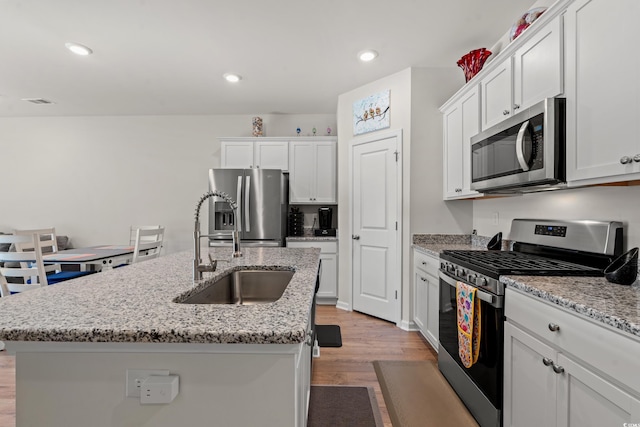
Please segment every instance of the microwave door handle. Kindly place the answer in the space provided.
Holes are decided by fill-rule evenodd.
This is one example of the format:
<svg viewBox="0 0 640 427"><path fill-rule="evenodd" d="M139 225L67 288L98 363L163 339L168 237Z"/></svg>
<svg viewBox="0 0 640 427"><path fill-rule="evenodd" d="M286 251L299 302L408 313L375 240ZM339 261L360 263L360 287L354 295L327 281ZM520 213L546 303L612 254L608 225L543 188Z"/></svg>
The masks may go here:
<svg viewBox="0 0 640 427"><path fill-rule="evenodd" d="M236 222L237 222L236 226L238 231L242 232L242 214L243 208L241 196L242 194L242 183L243 177L238 175L237 186L237 190L236 199L237 209Z"/></svg>
<svg viewBox="0 0 640 427"><path fill-rule="evenodd" d="M516 151L517 159L523 171L529 171L528 159L524 159L524 145L525 143L524 138L526 130L529 124L528 120L521 125L516 140Z"/></svg>
<svg viewBox="0 0 640 427"><path fill-rule="evenodd" d="M250 201L251 177L247 175L246 180L244 211L245 217L245 224L246 232L250 232L250 221L251 223L250 216Z"/></svg>

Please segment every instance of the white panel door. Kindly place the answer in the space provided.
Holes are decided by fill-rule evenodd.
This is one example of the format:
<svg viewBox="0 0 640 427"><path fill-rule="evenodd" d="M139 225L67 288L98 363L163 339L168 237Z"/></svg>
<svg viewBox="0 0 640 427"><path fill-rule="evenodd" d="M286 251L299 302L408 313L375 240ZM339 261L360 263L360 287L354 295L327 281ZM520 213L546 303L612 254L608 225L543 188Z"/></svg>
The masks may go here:
<svg viewBox="0 0 640 427"><path fill-rule="evenodd" d="M351 195L353 206L352 216L353 246L353 309L393 322L399 322L399 291L401 287L400 250L398 225L400 204L398 199L401 194L398 162L396 158L399 151L399 135L382 138L374 136L368 142L352 145L352 191Z"/></svg>
<svg viewBox="0 0 640 427"><path fill-rule="evenodd" d="M481 98L482 106L481 110L482 124L482 131L502 121L512 114L512 59L508 58L497 68L492 71L481 80Z"/></svg>

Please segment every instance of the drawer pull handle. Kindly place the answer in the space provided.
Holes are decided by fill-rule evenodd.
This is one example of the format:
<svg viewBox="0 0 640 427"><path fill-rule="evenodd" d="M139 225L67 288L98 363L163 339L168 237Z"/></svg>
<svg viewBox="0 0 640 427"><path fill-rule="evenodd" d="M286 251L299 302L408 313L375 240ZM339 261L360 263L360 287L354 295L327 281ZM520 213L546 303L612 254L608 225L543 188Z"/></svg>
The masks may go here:
<svg viewBox="0 0 640 427"><path fill-rule="evenodd" d="M552 367L555 373L560 374L564 373L565 371L563 367L559 365L555 364L553 364Z"/></svg>
<svg viewBox="0 0 640 427"><path fill-rule="evenodd" d="M546 366L551 366L553 363L554 362L550 359L546 357L545 356L542 360L543 364Z"/></svg>
<svg viewBox="0 0 640 427"><path fill-rule="evenodd" d="M549 330L553 332L556 332L560 330L560 326L556 324L552 323L549 323L548 326Z"/></svg>

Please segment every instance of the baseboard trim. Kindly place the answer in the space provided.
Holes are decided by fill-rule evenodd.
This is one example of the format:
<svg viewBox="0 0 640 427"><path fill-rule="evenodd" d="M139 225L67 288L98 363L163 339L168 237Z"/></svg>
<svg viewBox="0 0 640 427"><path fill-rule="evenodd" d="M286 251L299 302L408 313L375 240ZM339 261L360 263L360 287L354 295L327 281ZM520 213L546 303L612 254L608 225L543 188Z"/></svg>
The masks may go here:
<svg viewBox="0 0 640 427"><path fill-rule="evenodd" d="M338 300L336 304L336 307L345 311L352 311L352 309L349 303L342 301Z"/></svg>
<svg viewBox="0 0 640 427"><path fill-rule="evenodd" d="M407 331L419 331L419 329L416 324L412 321L408 321L404 320L397 324L397 326L401 329Z"/></svg>

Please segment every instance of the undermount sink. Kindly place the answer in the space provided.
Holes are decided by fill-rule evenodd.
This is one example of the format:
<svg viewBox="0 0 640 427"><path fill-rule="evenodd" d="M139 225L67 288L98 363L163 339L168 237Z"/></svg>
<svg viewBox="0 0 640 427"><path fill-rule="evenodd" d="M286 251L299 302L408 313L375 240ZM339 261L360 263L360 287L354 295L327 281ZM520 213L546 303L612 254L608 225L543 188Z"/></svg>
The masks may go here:
<svg viewBox="0 0 640 427"><path fill-rule="evenodd" d="M179 302L185 304L227 304L246 305L263 304L277 301L282 295L289 283L294 272L290 270L240 270L231 272L221 277L201 291Z"/></svg>

